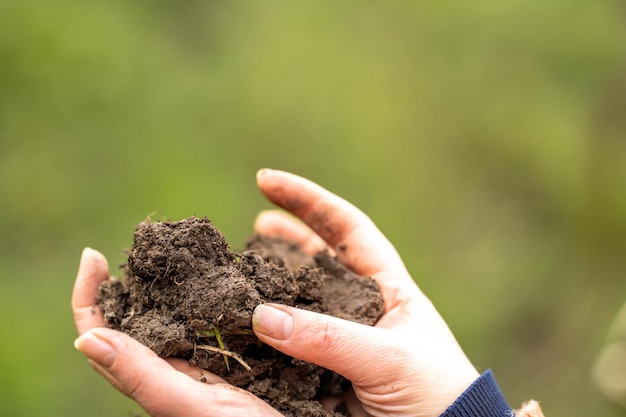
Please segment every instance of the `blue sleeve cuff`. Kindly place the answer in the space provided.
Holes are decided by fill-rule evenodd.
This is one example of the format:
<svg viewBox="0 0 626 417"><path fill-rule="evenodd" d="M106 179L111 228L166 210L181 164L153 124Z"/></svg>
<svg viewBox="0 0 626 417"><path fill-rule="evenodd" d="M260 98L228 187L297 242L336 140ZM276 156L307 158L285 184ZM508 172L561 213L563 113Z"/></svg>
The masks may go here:
<svg viewBox="0 0 626 417"><path fill-rule="evenodd" d="M514 417L515 413L507 404L495 380L491 371L488 370L470 385L440 417Z"/></svg>

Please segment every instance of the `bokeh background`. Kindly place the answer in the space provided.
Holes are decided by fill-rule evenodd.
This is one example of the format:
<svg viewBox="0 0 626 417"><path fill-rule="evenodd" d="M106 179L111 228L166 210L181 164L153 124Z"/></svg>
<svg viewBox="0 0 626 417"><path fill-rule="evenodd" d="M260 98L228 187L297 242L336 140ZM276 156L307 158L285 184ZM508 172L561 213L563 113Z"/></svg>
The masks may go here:
<svg viewBox="0 0 626 417"><path fill-rule="evenodd" d="M209 216L236 249L242 249L257 211L271 207L256 190L254 174L261 167L281 168L306 176L344 197L366 211L395 244L419 285L435 302L479 370L492 369L512 407L529 398L539 399L548 416L623 416L626 411L609 402L593 387L589 373L611 321L626 297L626 5L620 0L355 1L170 1L2 0L0 4L0 365L0 414L4 416L143 416L139 407L109 387L71 346L75 336L69 300L81 248L96 247L108 257L115 275L131 242L133 227L153 212L174 221L191 215Z"/></svg>

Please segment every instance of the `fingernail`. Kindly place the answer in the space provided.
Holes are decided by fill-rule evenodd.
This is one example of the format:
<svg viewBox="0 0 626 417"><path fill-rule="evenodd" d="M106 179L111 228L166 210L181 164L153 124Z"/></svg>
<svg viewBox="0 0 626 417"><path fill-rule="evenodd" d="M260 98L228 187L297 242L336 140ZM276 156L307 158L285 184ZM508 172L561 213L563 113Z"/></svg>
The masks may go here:
<svg viewBox="0 0 626 417"><path fill-rule="evenodd" d="M113 346L103 339L94 334L93 331L88 331L76 339L74 343L75 348L84 354L89 358L105 368L109 368L114 363L117 354Z"/></svg>
<svg viewBox="0 0 626 417"><path fill-rule="evenodd" d="M83 252L82 250L82 255L92 254L96 252L98 252L97 251L90 247L84 247Z"/></svg>
<svg viewBox="0 0 626 417"><path fill-rule="evenodd" d="M268 168L263 168L259 170L256 175L257 179L261 178L262 176L267 174L271 172L272 170Z"/></svg>
<svg viewBox="0 0 626 417"><path fill-rule="evenodd" d="M84 263L85 266L90 260L97 252L97 251L89 247L85 247L81 254L80 263L81 267Z"/></svg>
<svg viewBox="0 0 626 417"><path fill-rule="evenodd" d="M254 330L259 333L273 338L279 340L285 340L291 335L293 328L293 317L287 313L281 310L266 304L261 304L256 307L253 313L252 321Z"/></svg>
<svg viewBox="0 0 626 417"><path fill-rule="evenodd" d="M87 255L93 250L89 247L85 247L82 251L81 256L81 261L85 260L87 257Z"/></svg>

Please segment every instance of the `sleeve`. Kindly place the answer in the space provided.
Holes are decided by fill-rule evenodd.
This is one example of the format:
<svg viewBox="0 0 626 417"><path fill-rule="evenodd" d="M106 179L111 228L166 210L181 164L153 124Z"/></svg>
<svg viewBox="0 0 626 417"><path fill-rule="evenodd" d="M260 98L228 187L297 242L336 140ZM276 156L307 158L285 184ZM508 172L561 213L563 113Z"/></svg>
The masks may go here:
<svg viewBox="0 0 626 417"><path fill-rule="evenodd" d="M440 417L515 417L515 411L509 407L502 394L495 380L491 371L488 370L470 385Z"/></svg>

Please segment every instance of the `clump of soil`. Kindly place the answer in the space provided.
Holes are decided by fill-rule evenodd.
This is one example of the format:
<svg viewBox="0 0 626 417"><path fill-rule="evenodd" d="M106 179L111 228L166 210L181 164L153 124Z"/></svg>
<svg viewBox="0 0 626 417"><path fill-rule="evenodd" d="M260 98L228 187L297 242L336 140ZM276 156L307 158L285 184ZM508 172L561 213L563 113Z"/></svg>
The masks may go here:
<svg viewBox="0 0 626 417"><path fill-rule="evenodd" d="M378 286L371 278L359 276L345 267L326 251L310 257L292 243L258 235L251 237L242 253L232 251L221 233L205 218L192 217L178 222L143 222L135 229L133 246L130 252L122 280L111 279L100 285L97 302L104 315L106 326L125 332L146 345L162 357L179 357L222 377L230 383L254 393L288 416L337 416L343 413L323 411L318 399L329 396L339 397L350 387L349 382L329 370L285 355L260 342L251 331L252 312L257 305L267 302L278 303L327 314L372 326L382 316L383 304ZM223 355L218 349L226 350L231 356Z"/></svg>

